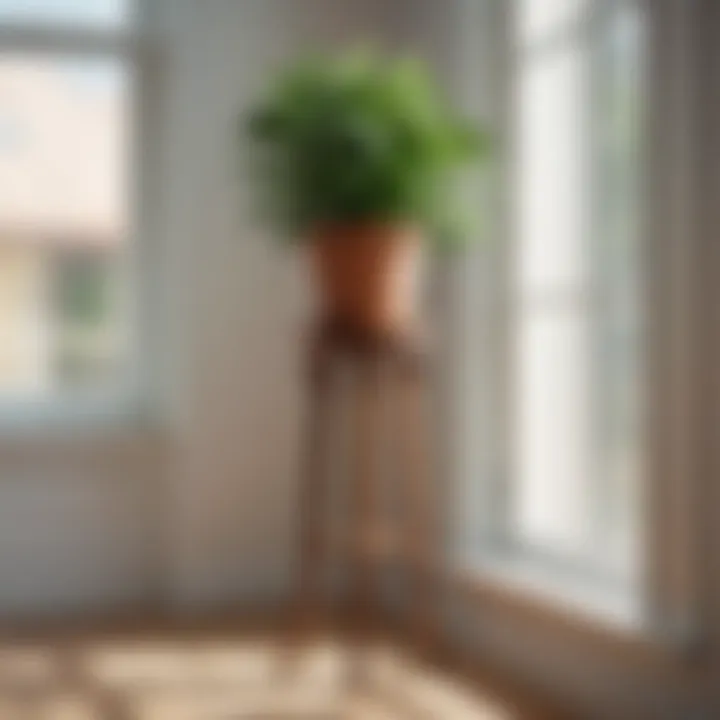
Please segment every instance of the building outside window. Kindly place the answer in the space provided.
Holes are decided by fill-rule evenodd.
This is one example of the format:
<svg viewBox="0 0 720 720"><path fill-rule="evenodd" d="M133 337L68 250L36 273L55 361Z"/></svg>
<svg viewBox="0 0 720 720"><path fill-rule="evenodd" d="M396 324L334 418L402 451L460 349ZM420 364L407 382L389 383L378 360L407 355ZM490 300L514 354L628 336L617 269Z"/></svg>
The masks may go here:
<svg viewBox="0 0 720 720"><path fill-rule="evenodd" d="M133 125L133 58L123 43L128 34L130 7L119 0L0 0L0 398L47 400L77 392L100 393L115 390L129 374L132 354L132 257L130 184Z"/></svg>

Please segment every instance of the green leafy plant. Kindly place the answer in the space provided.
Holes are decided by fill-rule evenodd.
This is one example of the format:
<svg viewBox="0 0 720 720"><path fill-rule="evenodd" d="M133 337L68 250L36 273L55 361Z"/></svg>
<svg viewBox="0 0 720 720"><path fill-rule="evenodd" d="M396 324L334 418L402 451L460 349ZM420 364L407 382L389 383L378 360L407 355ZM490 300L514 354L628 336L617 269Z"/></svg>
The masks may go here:
<svg viewBox="0 0 720 720"><path fill-rule="evenodd" d="M368 52L355 52L337 57L316 57L293 65L274 81L267 96L253 109L242 127L252 141L253 174L264 216L280 224L286 236L308 241L317 229L331 225L370 223L409 223L424 227L427 236L440 243L459 240L456 172L482 156L488 144L482 131L458 117L444 100L421 62L411 59L390 61Z"/></svg>

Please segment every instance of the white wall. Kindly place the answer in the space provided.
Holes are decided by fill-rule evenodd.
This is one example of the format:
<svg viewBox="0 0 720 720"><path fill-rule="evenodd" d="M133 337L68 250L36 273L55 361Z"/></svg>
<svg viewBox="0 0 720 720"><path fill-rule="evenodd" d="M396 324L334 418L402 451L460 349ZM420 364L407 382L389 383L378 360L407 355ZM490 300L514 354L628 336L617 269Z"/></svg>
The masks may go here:
<svg viewBox="0 0 720 720"><path fill-rule="evenodd" d="M108 433L88 432L82 439L75 430L56 433L32 433L24 439L17 435L5 435L0 443L0 615L15 617L48 613L57 614L99 608L114 609L122 605L149 602L153 591L154 559L148 549L154 547L155 516L157 505L157 454L143 433L116 430Z"/></svg>

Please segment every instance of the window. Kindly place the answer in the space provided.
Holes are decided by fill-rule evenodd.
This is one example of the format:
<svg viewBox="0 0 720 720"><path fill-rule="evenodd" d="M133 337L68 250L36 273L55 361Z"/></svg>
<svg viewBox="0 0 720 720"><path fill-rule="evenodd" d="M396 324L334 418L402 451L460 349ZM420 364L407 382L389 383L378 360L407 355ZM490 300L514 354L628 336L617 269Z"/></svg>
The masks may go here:
<svg viewBox="0 0 720 720"><path fill-rule="evenodd" d="M132 353L131 280L132 254L129 182L132 141L133 61L117 40L127 31L129 4L120 0L0 0L0 243L0 399L31 400L114 392L130 378Z"/></svg>
<svg viewBox="0 0 720 720"><path fill-rule="evenodd" d="M514 467L508 519L510 538L530 547L618 566L631 559L641 468L640 388L641 349L639 181L642 95L640 14L636 4L595 2L588 0L524 0L516 5L517 50L515 84L516 120L514 135L517 158L514 177L515 249L511 290L514 310L513 385L514 449L517 459Z"/></svg>
<svg viewBox="0 0 720 720"><path fill-rule="evenodd" d="M635 578L640 551L640 502L644 472L644 310L642 280L642 172L645 21L641 2L593 0L515 0L507 18L510 34L507 83L503 83L506 110L497 125L507 129L506 218L497 234L503 238L499 254L486 253L484 261L503 268L500 282L484 269L482 285L494 285L495 298L470 300L475 307L485 302L501 330L469 328L480 349L471 364L492 376L477 393L468 368L466 384L478 405L485 403L482 436L476 443L494 446L485 451L492 459L474 471L486 478L489 491L472 490L473 502L487 505L482 542L472 530L468 541L515 559L524 558L564 572L593 570L593 577Z"/></svg>

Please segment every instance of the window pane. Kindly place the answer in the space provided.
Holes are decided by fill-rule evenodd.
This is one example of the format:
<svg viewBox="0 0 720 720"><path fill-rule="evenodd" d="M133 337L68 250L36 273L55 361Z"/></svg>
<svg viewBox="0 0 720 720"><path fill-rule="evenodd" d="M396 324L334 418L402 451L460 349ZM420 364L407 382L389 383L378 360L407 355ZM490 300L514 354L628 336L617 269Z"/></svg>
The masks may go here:
<svg viewBox="0 0 720 720"><path fill-rule="evenodd" d="M530 61L522 68L518 84L517 193L518 231L522 246L519 256L519 281L524 289L545 289L561 284L576 285L582 281L585 271L585 248L581 240L587 236L587 101L588 57L581 47L574 45Z"/></svg>
<svg viewBox="0 0 720 720"><path fill-rule="evenodd" d="M130 0L0 0L0 23L9 21L18 22L36 22L56 24L102 27L116 27L125 23L128 17Z"/></svg>
<svg viewBox="0 0 720 720"><path fill-rule="evenodd" d="M520 53L517 76L515 193L517 214L514 279L516 332L513 398L515 456L508 523L514 540L564 555L575 555L624 572L634 569L638 554L639 498L642 470L642 429L641 425L643 320L641 277L641 173L643 70L643 16L634 3L600 4L592 30L568 34L544 52ZM542 5L559 15L561 3L536 3L535 12Z"/></svg>
<svg viewBox="0 0 720 720"><path fill-rule="evenodd" d="M586 543L592 521L587 504L591 497L588 492L592 471L590 412L590 329L583 312L529 313L520 322L518 342L518 365L516 418L517 424L516 446L517 450L516 483L512 521L518 538L535 545L569 552Z"/></svg>
<svg viewBox="0 0 720 720"><path fill-rule="evenodd" d="M580 16L582 12L587 6L589 0L521 0L516 3L518 33L522 41L529 42L543 40L568 29Z"/></svg>
<svg viewBox="0 0 720 720"><path fill-rule="evenodd" d="M55 59L46 57L0 55L0 289L0 393L43 394L73 386L88 388L106 384L120 371L126 348L126 323L124 303L127 220L126 166L129 154L128 77L120 61Z"/></svg>
<svg viewBox="0 0 720 720"><path fill-rule="evenodd" d="M599 61L605 69L598 90L597 194L596 252L598 299L596 349L595 353L599 392L597 400L598 454L605 483L599 499L613 552L621 559L637 555L637 522L642 462L641 454L642 356L643 315L641 304L641 246L638 239L640 234L642 121L643 109L643 45L642 16L631 4L615 8L602 28L598 41Z"/></svg>

